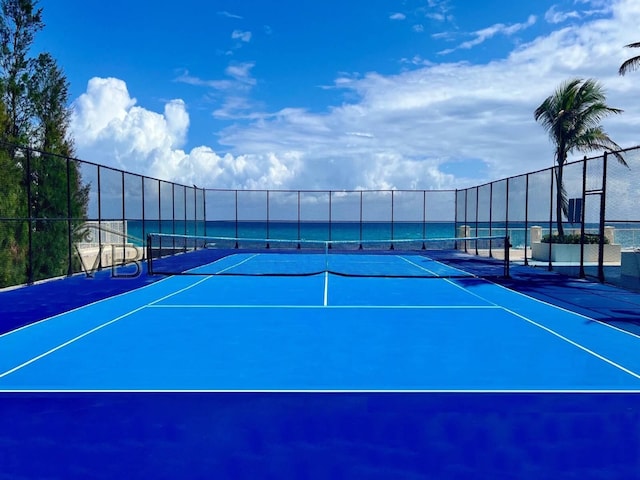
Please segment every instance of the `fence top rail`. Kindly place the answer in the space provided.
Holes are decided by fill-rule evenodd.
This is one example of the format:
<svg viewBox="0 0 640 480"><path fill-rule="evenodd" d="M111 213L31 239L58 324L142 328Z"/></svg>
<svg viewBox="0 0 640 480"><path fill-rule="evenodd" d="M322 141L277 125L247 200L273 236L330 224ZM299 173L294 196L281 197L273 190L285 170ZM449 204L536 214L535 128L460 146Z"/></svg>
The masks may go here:
<svg viewBox="0 0 640 480"><path fill-rule="evenodd" d="M326 194L341 193L426 193L455 193L456 189L443 189L439 190L433 189L237 189L215 188L201 188L207 192L219 192L223 193L236 192L259 193L265 193L269 192L276 193L322 193Z"/></svg>

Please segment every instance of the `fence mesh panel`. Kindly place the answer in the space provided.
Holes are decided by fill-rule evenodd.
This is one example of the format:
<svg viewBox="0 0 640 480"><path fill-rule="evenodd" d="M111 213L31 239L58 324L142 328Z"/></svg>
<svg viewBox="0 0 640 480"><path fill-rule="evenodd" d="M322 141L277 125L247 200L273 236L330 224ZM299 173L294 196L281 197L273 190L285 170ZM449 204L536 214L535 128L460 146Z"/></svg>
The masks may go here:
<svg viewBox="0 0 640 480"><path fill-rule="evenodd" d="M394 239L452 237L458 235L510 235L515 250L539 244L542 237L558 230L557 198L557 167L462 190L430 191L398 190L362 191L206 190L142 176L103 166L3 143L0 153L0 287L83 271L92 266L104 267L132 255L125 248L140 245L147 233L156 232L195 235L323 240L385 240L391 246ZM640 272L626 270L624 259L640 247L640 147L620 152L627 165L619 162L614 153L565 164L563 175L565 201L560 218L566 233L586 233L599 241L601 232L613 248L576 262L584 274L615 282L627 274L640 278ZM533 260L547 264L557 246L553 245ZM564 268L555 260L548 265L554 269ZM575 205L582 202L582 210L576 214ZM121 251L106 253L116 245Z"/></svg>

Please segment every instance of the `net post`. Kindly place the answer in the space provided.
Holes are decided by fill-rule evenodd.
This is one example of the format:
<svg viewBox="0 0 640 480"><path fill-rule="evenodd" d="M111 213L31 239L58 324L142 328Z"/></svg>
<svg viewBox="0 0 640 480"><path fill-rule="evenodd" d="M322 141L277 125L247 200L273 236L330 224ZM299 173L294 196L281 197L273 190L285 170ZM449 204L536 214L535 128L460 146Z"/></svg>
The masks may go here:
<svg viewBox="0 0 640 480"><path fill-rule="evenodd" d="M330 241L325 241L324 244L325 250L324 255L325 253L325 272L328 272L329 270L329 257Z"/></svg>
<svg viewBox="0 0 640 480"><path fill-rule="evenodd" d="M153 276L152 251L152 238L151 234L148 234L147 237L146 247L147 263L147 272L149 276Z"/></svg>

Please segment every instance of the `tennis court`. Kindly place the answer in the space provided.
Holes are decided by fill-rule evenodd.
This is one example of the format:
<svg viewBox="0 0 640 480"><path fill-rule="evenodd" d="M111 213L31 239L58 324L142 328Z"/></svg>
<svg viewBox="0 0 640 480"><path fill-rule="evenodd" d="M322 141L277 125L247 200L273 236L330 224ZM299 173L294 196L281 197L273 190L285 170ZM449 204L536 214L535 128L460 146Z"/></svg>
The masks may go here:
<svg viewBox="0 0 640 480"><path fill-rule="evenodd" d="M331 256L330 267L325 253L258 253L232 252L180 275L173 275L131 291L65 312L0 336L0 389L28 391L463 391L627 391L640 389L640 338L634 334L513 291L498 284L423 255L402 252L381 254L347 252Z"/></svg>
<svg viewBox="0 0 640 480"><path fill-rule="evenodd" d="M494 259L479 260L459 252L395 245L393 249L338 245L268 246L248 242L231 248L224 242L200 242L189 247L173 238L153 254L146 271L137 279L67 279L3 293L6 314L23 325L0 335L0 477L15 478L411 478L540 478L568 471L582 478L629 478L640 468L637 395L640 390L640 336L617 326L502 286L507 261ZM45 318L35 316L42 306L49 313Z"/></svg>

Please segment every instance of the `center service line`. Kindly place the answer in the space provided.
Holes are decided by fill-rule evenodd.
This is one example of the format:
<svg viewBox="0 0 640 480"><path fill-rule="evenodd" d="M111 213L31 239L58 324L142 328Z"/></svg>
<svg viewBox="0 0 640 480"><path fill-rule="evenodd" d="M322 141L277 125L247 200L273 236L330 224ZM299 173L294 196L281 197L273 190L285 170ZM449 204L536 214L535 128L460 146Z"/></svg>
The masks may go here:
<svg viewBox="0 0 640 480"><path fill-rule="evenodd" d="M328 304L328 273L329 272L325 271L324 294L324 301L323 305L325 308Z"/></svg>

